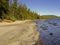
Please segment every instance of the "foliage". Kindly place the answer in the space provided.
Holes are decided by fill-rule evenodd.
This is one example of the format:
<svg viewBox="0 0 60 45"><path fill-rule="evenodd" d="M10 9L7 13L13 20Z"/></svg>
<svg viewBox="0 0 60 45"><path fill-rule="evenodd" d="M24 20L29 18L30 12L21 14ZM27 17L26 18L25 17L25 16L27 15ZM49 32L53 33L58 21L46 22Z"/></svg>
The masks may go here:
<svg viewBox="0 0 60 45"><path fill-rule="evenodd" d="M49 19L60 18L58 16L50 15L44 15L39 17L41 18L39 19Z"/></svg>
<svg viewBox="0 0 60 45"><path fill-rule="evenodd" d="M2 20L3 13L8 14L9 11L8 6L8 1L10 0L0 0L0 17Z"/></svg>
<svg viewBox="0 0 60 45"><path fill-rule="evenodd" d="M1 18L0 21L1 22L2 22Z"/></svg>
<svg viewBox="0 0 60 45"><path fill-rule="evenodd" d="M15 17L11 17L10 20L12 20L14 23L17 19Z"/></svg>
<svg viewBox="0 0 60 45"><path fill-rule="evenodd" d="M17 20L33 20L40 19L40 17L36 12L32 11L28 8L27 7L25 4L19 4L18 6L17 1L19 0L13 0L13 3L9 5L9 1L12 1L10 0L3 0L5 1L1 0L0 1L0 11L1 9L0 14L0 19L6 19L14 21Z"/></svg>

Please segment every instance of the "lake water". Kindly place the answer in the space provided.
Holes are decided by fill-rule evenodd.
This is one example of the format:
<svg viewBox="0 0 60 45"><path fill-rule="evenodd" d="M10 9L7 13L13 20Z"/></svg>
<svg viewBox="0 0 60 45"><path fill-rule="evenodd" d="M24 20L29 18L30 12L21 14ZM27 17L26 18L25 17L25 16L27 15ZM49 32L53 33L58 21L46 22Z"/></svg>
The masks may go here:
<svg viewBox="0 0 60 45"><path fill-rule="evenodd" d="M40 33L40 39L43 44L44 45L60 45L60 19L51 19L49 20L38 20L36 21L38 29L38 30Z"/></svg>

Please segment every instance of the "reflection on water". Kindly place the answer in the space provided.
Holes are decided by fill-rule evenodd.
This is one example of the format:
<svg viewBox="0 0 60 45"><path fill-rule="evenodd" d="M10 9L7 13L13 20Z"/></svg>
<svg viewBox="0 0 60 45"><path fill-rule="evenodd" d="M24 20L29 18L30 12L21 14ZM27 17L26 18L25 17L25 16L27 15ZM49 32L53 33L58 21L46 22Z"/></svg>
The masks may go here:
<svg viewBox="0 0 60 45"><path fill-rule="evenodd" d="M51 19L51 20L37 20L38 31L41 33L41 37L40 38L43 43L43 45L60 45L60 19ZM45 28L43 29L43 28ZM45 29L45 30L44 30Z"/></svg>

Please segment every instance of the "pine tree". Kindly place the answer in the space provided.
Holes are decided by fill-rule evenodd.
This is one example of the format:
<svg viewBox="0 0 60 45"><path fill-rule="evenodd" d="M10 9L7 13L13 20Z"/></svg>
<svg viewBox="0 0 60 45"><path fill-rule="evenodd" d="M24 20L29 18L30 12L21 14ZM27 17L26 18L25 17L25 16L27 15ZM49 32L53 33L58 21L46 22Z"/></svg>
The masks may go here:
<svg viewBox="0 0 60 45"><path fill-rule="evenodd" d="M9 10L8 6L9 8L9 3L8 5L9 1L10 0L0 0L0 18L3 19L4 17L3 13L6 14L7 14Z"/></svg>

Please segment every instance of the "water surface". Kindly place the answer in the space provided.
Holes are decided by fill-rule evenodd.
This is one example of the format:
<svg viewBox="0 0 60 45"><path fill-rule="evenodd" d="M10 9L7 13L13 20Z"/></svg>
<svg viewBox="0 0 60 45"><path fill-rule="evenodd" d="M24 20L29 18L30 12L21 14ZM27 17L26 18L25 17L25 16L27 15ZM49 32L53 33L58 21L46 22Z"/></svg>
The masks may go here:
<svg viewBox="0 0 60 45"><path fill-rule="evenodd" d="M43 45L60 45L60 19L53 19L49 20L37 20L37 22L36 22L38 27L38 31L41 33L40 40L42 41ZM43 26L44 24L46 29L47 27L47 29L44 30L41 26Z"/></svg>

